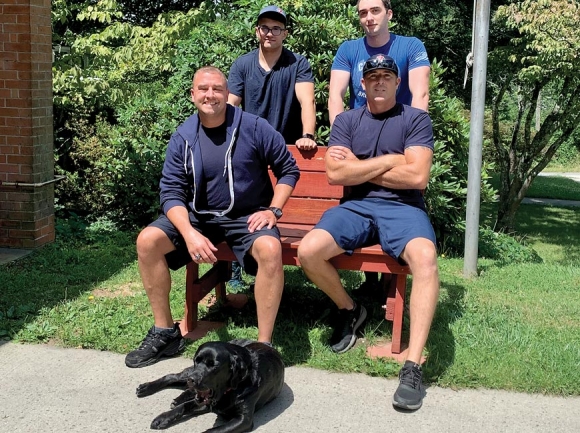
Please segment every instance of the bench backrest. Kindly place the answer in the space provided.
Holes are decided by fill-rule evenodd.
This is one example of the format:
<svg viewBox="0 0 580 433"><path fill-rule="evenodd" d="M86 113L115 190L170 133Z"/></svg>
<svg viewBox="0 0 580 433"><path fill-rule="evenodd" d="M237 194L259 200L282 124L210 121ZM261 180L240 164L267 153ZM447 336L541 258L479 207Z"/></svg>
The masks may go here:
<svg viewBox="0 0 580 433"><path fill-rule="evenodd" d="M295 145L287 145L293 155L301 172L301 176L289 200L284 207L284 214L280 221L285 225L306 225L310 226L316 224L325 210L338 204L343 195L343 186L329 184L326 175L324 159L327 147L318 147L313 150L298 150ZM276 180L270 172L271 179L274 185Z"/></svg>

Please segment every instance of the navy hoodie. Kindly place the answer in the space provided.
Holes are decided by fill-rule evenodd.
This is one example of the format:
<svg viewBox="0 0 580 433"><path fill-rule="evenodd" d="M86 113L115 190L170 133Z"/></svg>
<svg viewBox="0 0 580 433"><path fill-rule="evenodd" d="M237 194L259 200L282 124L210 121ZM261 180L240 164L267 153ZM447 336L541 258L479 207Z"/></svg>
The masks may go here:
<svg viewBox="0 0 580 433"><path fill-rule="evenodd" d="M200 189L202 172L202 163L198 135L200 124L198 114L191 115L177 130L172 136L168 146L160 183L160 202L165 215L173 206L185 206L190 211L220 215L231 213L237 215L245 215L254 212L260 208L269 206L273 195L273 188L267 171L270 167L279 183L295 186L300 176L296 161L287 148L283 137L266 120L245 112L238 108L227 104L226 119L226 140L228 147L223 168L227 171L230 190L230 206L222 212L209 212L197 208L198 196L206 192Z"/></svg>

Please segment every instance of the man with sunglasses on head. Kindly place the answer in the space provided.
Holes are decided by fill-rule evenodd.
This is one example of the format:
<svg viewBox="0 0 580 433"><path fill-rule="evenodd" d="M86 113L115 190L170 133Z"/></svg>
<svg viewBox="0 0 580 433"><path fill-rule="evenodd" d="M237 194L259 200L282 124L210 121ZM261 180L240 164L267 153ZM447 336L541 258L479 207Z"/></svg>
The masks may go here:
<svg viewBox="0 0 580 433"><path fill-rule="evenodd" d="M366 103L365 92L361 85L362 69L365 62L370 56L377 54L387 55L395 60L399 68L399 77L401 81L396 97L397 102L428 111L430 64L426 50L423 44L418 38L401 36L390 32L389 23L393 16L390 0L357 0L357 12L360 24L365 34L363 38L344 42L337 51L331 70L328 107L331 126L336 116L344 110L343 100L348 87L350 96L349 101L349 109L363 107ZM365 281L359 290L366 292L376 293L378 284L378 274L365 271Z"/></svg>
<svg viewBox="0 0 580 433"><path fill-rule="evenodd" d="M242 105L243 110L264 118L285 138L287 144L293 144L302 149L312 149L316 147L315 136L316 111L314 93L314 80L310 64L306 58L285 48L282 44L288 35L287 14L279 7L272 5L263 8L258 15L256 34L259 44L258 48L238 58L232 65L228 79L228 85L230 90L229 103L236 106Z"/></svg>
<svg viewBox="0 0 580 433"><path fill-rule="evenodd" d="M351 254L354 249L379 243L386 254L409 265L413 277L410 304L410 338L406 362L399 373L400 383L393 397L393 406L414 411L421 407L423 396L421 362L422 352L426 343L438 299L439 283L434 230L426 213L422 193L429 180L434 146L432 123L427 112L396 102L396 93L400 84L399 69L393 58L380 54L371 57L363 64L361 86L366 91L367 101L364 107L343 112L337 116L332 128L325 160L328 179L331 184L349 186L349 191L339 205L326 211L317 225L303 239L298 249L298 255L303 269L312 282L328 295L339 309L330 343L332 351L343 354L355 344L358 330L366 319L366 309L349 296L342 284L338 272L329 260L341 254Z"/></svg>

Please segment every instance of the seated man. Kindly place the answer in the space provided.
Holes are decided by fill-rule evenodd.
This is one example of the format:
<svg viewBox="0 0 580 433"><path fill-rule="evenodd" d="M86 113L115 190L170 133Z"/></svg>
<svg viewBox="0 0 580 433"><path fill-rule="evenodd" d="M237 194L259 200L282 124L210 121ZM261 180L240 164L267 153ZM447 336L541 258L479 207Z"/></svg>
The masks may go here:
<svg viewBox="0 0 580 433"><path fill-rule="evenodd" d="M284 279L280 238L276 223L299 177L299 170L281 135L263 119L227 104L228 92L226 76L218 69L213 67L203 67L194 74L191 92L192 100L198 111L179 126L169 142L160 185L160 198L163 214L141 232L137 240L138 261L141 277L154 315L154 323L139 348L127 354L125 362L128 367L141 367L153 364L161 357L175 355L185 346L178 324L173 322L169 300L171 281L169 269L178 269L193 260L197 263L216 263L216 244L225 240L232 249L238 260L253 275L257 269L255 288L258 324L258 341L270 343L282 293ZM268 172L270 166L278 182L273 189Z"/></svg>
<svg viewBox="0 0 580 433"><path fill-rule="evenodd" d="M385 253L409 264L413 277L410 310L411 329L407 360L400 373L400 384L393 398L393 405L407 409L417 409L422 405L421 372L420 362L438 299L439 285L434 232L426 213L421 191L427 186L433 154L433 135L431 121L427 112L395 102L395 97L399 81L397 63L388 56L378 54L365 61L362 81L367 97L367 106L338 114L333 125L325 161L329 183L351 187L341 204L325 212L320 221L303 239L298 250L299 259L307 276L332 299L339 309L338 321L330 342L333 352L344 353L355 344L357 331L367 317L365 307L355 303L342 286L338 272L328 260L342 253L351 254L355 248L379 243Z"/></svg>

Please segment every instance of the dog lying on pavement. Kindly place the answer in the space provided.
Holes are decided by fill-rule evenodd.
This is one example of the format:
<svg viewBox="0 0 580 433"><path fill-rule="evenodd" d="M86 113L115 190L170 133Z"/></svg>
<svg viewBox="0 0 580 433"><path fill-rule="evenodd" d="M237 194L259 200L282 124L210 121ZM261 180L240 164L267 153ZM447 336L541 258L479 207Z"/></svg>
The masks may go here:
<svg viewBox="0 0 580 433"><path fill-rule="evenodd" d="M248 340L233 340L229 342L210 342L200 345L194 357L194 365L185 369L180 373L166 375L154 381L141 384L136 391L138 397L145 397L167 387L183 386L186 390L172 402L170 410L161 414L154 419L151 425L151 429L164 429L183 417L191 417L210 412L216 413L228 420L225 424L209 429L204 433L232 433L252 431L254 412L279 395L284 383L284 365L280 354L273 348L266 344Z"/></svg>

